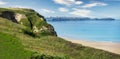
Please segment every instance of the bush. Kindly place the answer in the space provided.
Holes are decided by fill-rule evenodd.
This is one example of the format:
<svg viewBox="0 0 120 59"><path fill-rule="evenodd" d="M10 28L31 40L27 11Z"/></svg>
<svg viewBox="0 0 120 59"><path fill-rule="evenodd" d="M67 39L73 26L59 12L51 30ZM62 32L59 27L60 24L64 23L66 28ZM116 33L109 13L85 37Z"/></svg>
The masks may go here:
<svg viewBox="0 0 120 59"><path fill-rule="evenodd" d="M33 54L31 57L31 59L69 59L66 57L54 56L42 54L41 55L39 54Z"/></svg>

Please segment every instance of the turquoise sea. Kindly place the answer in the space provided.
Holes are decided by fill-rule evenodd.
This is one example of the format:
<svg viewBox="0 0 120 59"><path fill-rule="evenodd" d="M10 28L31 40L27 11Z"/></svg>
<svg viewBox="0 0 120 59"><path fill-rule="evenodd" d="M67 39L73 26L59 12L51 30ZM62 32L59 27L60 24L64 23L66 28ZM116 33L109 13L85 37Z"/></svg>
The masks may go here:
<svg viewBox="0 0 120 59"><path fill-rule="evenodd" d="M120 42L120 21L116 20L112 21L59 21L55 22L53 21L48 22L50 21L47 22L51 24L54 26L55 30L57 33L59 37L65 37L74 38L80 40L78 39L82 39L90 41L103 41L107 42L105 41L110 42Z"/></svg>

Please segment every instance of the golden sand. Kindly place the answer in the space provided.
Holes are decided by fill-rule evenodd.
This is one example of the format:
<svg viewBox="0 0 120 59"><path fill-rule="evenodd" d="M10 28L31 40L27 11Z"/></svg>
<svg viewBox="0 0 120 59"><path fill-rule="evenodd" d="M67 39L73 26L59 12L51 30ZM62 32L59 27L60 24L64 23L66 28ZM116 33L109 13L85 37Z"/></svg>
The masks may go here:
<svg viewBox="0 0 120 59"><path fill-rule="evenodd" d="M120 43L106 42L100 42L92 41L78 40L67 38L65 37L63 38L74 43L82 44L83 46L87 46L92 47L97 49L101 49L106 51L118 54L120 54Z"/></svg>

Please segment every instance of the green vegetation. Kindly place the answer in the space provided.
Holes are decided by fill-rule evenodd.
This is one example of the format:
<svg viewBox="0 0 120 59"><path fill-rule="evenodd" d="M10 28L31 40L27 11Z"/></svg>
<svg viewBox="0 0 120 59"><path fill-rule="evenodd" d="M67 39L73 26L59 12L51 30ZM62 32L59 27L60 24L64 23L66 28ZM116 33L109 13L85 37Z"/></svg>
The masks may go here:
<svg viewBox="0 0 120 59"><path fill-rule="evenodd" d="M0 59L30 59L31 53L32 52L25 51L24 48L17 38L14 37L10 35L6 34L0 32Z"/></svg>
<svg viewBox="0 0 120 59"><path fill-rule="evenodd" d="M66 57L54 56L42 54L38 54L34 53L36 54L32 55L31 59L68 59L68 57Z"/></svg>
<svg viewBox="0 0 120 59"><path fill-rule="evenodd" d="M30 36L26 34L25 35L23 29L25 29L25 27L21 25L14 23L6 19L2 18L0 18L0 59L28 59L32 58L33 59L39 59L39 58L43 59L41 58L46 59L52 59L50 58L55 59L64 59L67 57L49 55L42 53L43 54L39 53L39 55L37 51L33 51L32 50L34 49L30 50L30 48L28 51L27 46L25 47L26 46L21 44L25 44L27 43L25 42L30 43L26 41L27 38L30 42L31 40L29 40L29 36L30 37L32 36ZM33 41L34 39L34 37L32 37L32 39ZM25 37L26 38L23 37L24 35ZM33 52L29 52L31 51L32 51ZM35 52L37 53L34 53Z"/></svg>
<svg viewBox="0 0 120 59"><path fill-rule="evenodd" d="M72 43L63 39L49 34L44 32L44 29L43 32L45 33L41 33L38 38L38 35L37 37L35 32L34 34L30 28L28 28L28 26L15 23L14 23L7 19L0 17L0 59L31 59L29 58L34 59L120 59L120 55L115 54L107 52L102 50L96 49L90 47L86 47L79 44ZM41 20L40 24L38 23L40 22L34 22L34 17L30 16L30 19L32 19L33 23L38 25L42 27L43 26L45 26L48 27L52 25L45 25L48 24L44 21L42 22ZM21 9L22 11L19 10L19 12L23 13L23 11L27 12L29 11L26 11L22 9ZM24 22L28 22L26 21L21 21ZM28 10L30 9L25 9ZM34 16L37 17L39 16ZM41 19L41 17L39 18Z"/></svg>
<svg viewBox="0 0 120 59"><path fill-rule="evenodd" d="M25 33L28 34L32 34L32 36L35 36L33 34L37 34L35 35L39 37L43 35L43 34L46 35L50 35L54 36L52 35L56 36L56 33L51 25L47 23L43 16L42 16L33 10L32 9L28 9L16 8L0 8L0 15L2 18L4 14L4 18L7 18L8 19L16 22L17 20L17 23L21 24L27 27L26 28L25 31L26 29ZM22 19L18 21L16 18L16 14L18 17L19 18L20 18ZM20 15L17 15L18 13ZM23 15L22 16L22 17L19 16ZM14 19L16 19L16 20L12 20ZM29 30L30 33L28 33Z"/></svg>

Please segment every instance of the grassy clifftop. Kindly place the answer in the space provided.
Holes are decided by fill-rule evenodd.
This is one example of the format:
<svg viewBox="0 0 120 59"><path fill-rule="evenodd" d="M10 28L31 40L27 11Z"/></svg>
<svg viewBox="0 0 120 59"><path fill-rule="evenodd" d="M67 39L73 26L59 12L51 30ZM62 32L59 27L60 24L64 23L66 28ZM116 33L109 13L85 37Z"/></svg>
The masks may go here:
<svg viewBox="0 0 120 59"><path fill-rule="evenodd" d="M27 34L37 35L35 36L48 35L52 35L57 36L56 32L55 32L53 27L49 24L47 23L43 16L42 16L33 10L32 9L28 9L16 8L0 8L0 16L7 19L19 24L26 26L26 30L28 33L28 31L32 32Z"/></svg>
<svg viewBox="0 0 120 59"><path fill-rule="evenodd" d="M20 59L52 59L120 59L120 55L115 54L111 53L101 50L95 49L90 47L86 47L79 44L72 43L49 33L52 33L52 31L48 32L46 32L48 29L48 31L52 29L49 29L49 24L44 20L40 20L41 18L45 19L43 17L39 15L39 17L35 11L27 9L13 9L5 8L1 8L0 11L2 17L0 17L0 58L4 59L8 59L7 57L11 57L9 59L18 59L20 56ZM12 12L11 11L15 13L14 16L17 12L17 14L21 14L23 15L20 21L15 22L13 21L12 23L12 19L8 17L9 18L3 17L2 12L4 11L8 11ZM35 27L34 26L39 29L43 28L43 31L38 32L34 32ZM32 15L31 17L28 13L31 11L33 12L34 16ZM13 17L14 21L15 20L17 19ZM30 22L32 22L32 25L30 25ZM26 15L24 14L28 14ZM46 26L46 30L45 29ZM35 12L35 15L34 13ZM29 18L30 17L30 20ZM42 24L43 23L45 24ZM32 26L34 27L31 27Z"/></svg>

